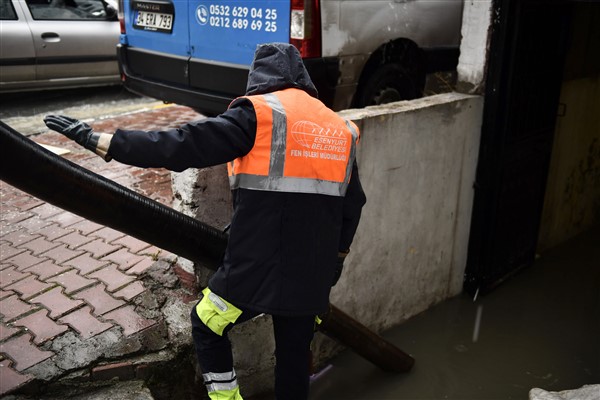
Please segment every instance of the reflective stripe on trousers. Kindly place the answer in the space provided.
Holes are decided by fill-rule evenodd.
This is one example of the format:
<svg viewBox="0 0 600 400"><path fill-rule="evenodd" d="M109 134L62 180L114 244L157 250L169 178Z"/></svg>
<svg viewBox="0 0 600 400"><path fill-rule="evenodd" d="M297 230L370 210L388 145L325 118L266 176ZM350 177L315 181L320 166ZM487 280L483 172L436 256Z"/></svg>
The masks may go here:
<svg viewBox="0 0 600 400"><path fill-rule="evenodd" d="M209 396L211 400L243 400L243 399L239 391L235 370L229 371L231 372L217 373L210 372L203 374L204 382Z"/></svg>

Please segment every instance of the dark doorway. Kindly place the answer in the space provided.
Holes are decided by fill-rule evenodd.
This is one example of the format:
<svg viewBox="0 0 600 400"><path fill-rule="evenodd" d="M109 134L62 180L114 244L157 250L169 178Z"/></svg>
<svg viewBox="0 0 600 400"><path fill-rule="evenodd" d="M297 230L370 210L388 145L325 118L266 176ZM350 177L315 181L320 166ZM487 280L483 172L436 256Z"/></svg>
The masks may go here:
<svg viewBox="0 0 600 400"><path fill-rule="evenodd" d="M570 7L568 1L510 0L495 0L494 7L480 154L475 187L475 195L465 282L467 292L488 291L523 267L530 265L534 260L552 145L570 23Z"/></svg>

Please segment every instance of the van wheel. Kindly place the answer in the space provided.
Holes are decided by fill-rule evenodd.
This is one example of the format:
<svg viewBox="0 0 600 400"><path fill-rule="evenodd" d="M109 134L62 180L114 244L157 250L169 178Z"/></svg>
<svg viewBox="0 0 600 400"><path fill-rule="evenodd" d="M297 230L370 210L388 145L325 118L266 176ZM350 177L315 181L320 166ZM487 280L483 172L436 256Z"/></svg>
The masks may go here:
<svg viewBox="0 0 600 400"><path fill-rule="evenodd" d="M384 64L377 68L358 90L358 95L355 102L355 107L361 107L384 104L396 101L415 99L421 95L420 85L415 77L410 75L402 65L398 64Z"/></svg>

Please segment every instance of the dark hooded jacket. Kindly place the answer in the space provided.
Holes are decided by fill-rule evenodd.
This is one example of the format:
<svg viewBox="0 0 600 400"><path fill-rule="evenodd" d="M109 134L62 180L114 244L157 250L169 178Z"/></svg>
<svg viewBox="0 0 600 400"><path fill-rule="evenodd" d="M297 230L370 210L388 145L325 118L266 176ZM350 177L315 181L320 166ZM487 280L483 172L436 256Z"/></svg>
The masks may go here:
<svg viewBox="0 0 600 400"><path fill-rule="evenodd" d="M254 311L280 315L313 315L326 312L338 251L349 249L358 225L361 209L366 200L360 184L357 167L355 162L350 183L345 197L238 189L233 191L234 212L229 233L230 237L222 265L208 282L211 290L238 307ZM233 101L228 110L215 118L208 118L186 124L177 129L150 132L117 130L112 140L108 155L121 162L142 167L164 167L178 172L188 168L201 168L225 163L247 154L253 147L256 134L256 117L252 103L244 97ZM277 43L258 46L249 74L246 95L258 95L290 88L301 89L317 99L317 91L307 72L297 49L289 44Z"/></svg>

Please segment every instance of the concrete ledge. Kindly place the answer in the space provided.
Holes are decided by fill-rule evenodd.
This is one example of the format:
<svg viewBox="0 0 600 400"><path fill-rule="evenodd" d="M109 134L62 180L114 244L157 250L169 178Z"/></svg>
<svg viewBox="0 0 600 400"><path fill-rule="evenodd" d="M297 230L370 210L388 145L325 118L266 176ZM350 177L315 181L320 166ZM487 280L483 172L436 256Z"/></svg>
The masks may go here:
<svg viewBox="0 0 600 400"><path fill-rule="evenodd" d="M396 114L439 107L445 108L450 103L470 101L477 100L483 102L482 96L471 95L454 92L445 93L413 100L396 102L377 106L371 106L360 109L349 109L338 112L341 117L353 120L355 122L374 118L384 116L388 117ZM364 137L364 132L360 132L362 133Z"/></svg>

